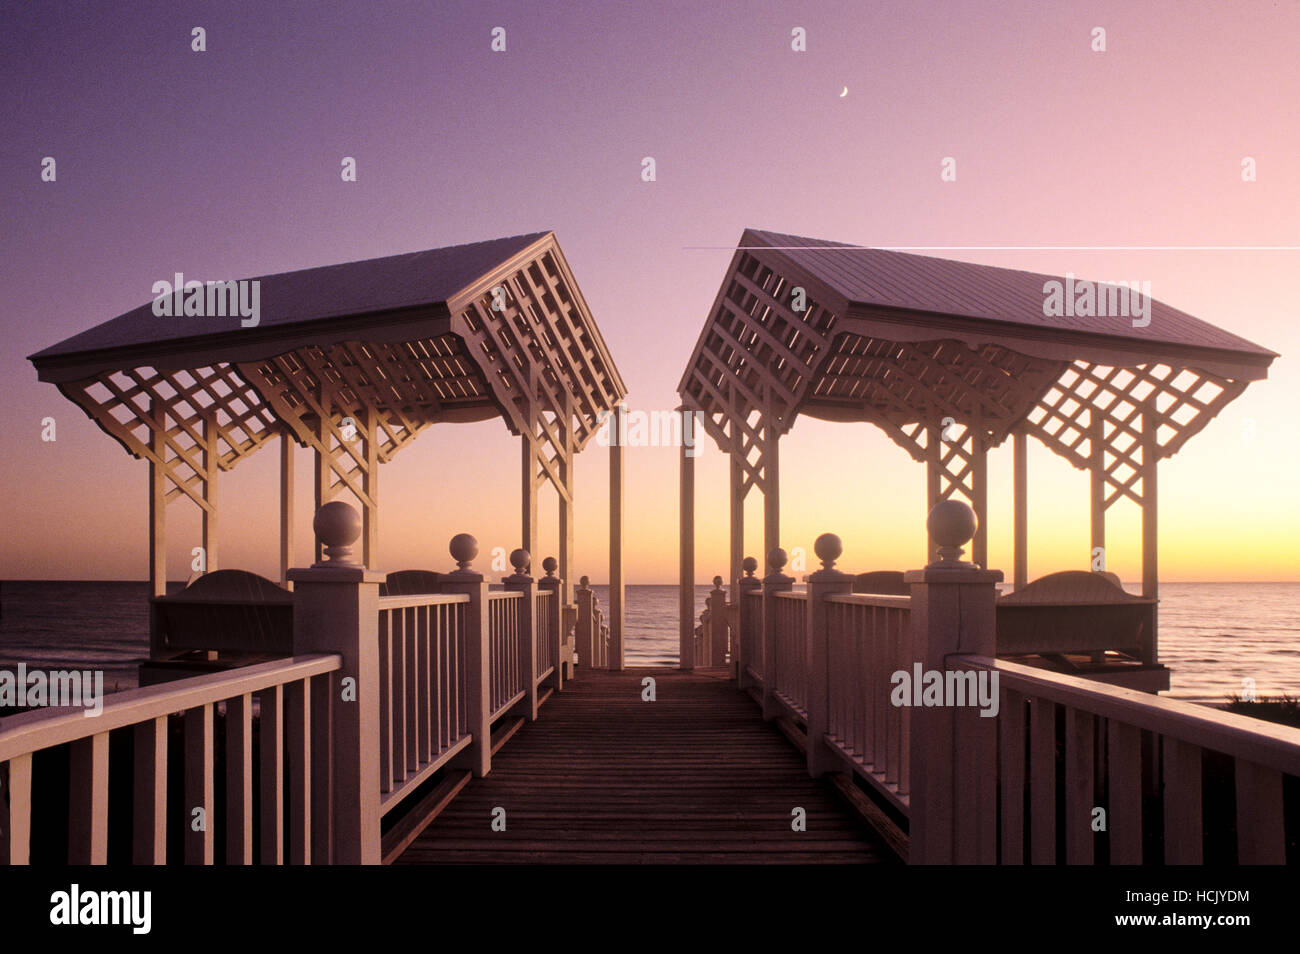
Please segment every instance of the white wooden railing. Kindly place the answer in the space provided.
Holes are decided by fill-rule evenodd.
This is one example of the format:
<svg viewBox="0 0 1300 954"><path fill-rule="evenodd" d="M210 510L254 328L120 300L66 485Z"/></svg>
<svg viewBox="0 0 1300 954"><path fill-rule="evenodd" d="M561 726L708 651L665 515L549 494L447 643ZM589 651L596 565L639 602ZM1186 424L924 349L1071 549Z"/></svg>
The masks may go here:
<svg viewBox="0 0 1300 954"><path fill-rule="evenodd" d="M494 720L524 697L529 685L525 651L527 647L521 630L520 610L526 594L518 591L504 591L489 593L490 685L490 718Z"/></svg>
<svg viewBox="0 0 1300 954"><path fill-rule="evenodd" d="M849 763L850 767L876 786L895 805L905 810L909 785L910 709L890 704L893 672L911 669L910 597L855 594L835 594L826 596L828 701L826 743Z"/></svg>
<svg viewBox="0 0 1300 954"><path fill-rule="evenodd" d="M974 516L964 504L947 500L932 511L928 527L940 554L926 569L906 574L911 596L851 594L852 578L833 568L841 550L838 538L824 534L814 546L824 568L806 577L806 590L794 592L780 548L769 556L770 573L760 582L752 577L756 562L748 558L734 603L737 684L761 699L765 719L790 719L803 742L811 775L850 771L907 822L906 852L911 863L1232 863L1282 863L1295 859L1300 837L1300 729L996 659L996 585L1002 574L960 562L961 548L974 534ZM955 685L985 685L986 701L895 704L894 688L917 685L916 667Z"/></svg>
<svg viewBox="0 0 1300 954"><path fill-rule="evenodd" d="M60 837L61 833L32 830L32 803L40 779L33 771L35 754L67 746L68 784L67 863L103 864L109 861L110 836L120 842L115 825L128 827L131 863L165 864L169 845L181 845L185 863L212 864L220 835L227 864L330 861L329 732L321 731L336 695L341 658L333 653L301 656L111 694L105 698L101 714L87 719L83 710L34 710L5 718L0 733L0 764L6 771L0 852L7 864L27 864L43 836ZM127 779L109 777L110 732L130 730L134 741L133 770ZM176 759L185 765L183 800L168 797L168 764ZM179 753L169 747L169 723L180 722L183 742ZM216 817L214 787L224 785L225 817ZM218 705L224 709L224 738L213 735ZM225 766L224 779L215 778L218 752ZM255 710L257 757L256 786L253 751ZM254 817L260 829L255 843ZM110 785L114 811L110 816Z"/></svg>
<svg viewBox="0 0 1300 954"><path fill-rule="evenodd" d="M428 595L383 597L379 599L379 713L381 812L387 813L430 775L451 760L471 741L467 668L467 607L472 598L467 594L432 594Z"/></svg>
<svg viewBox="0 0 1300 954"><path fill-rule="evenodd" d="M450 549L459 569L436 577L436 593L379 597L382 575L350 562L351 544L360 533L360 518L351 506L335 501L320 509L314 525L328 559L308 569L293 569L293 657L110 695L98 716L87 718L82 710L41 709L2 719L0 729L0 861L17 864L49 859L64 833L34 830L32 802L44 779L34 771L40 753L63 746L68 775L67 861L104 864L119 851L138 863L164 863L181 853L187 863L214 863L220 838L227 863L378 863L381 859L381 819L446 765L483 775L490 771L493 723L512 715L535 720L545 687L561 688L562 581L554 576L555 560L547 558L548 576L536 582L526 572L531 556L521 549L509 556L516 571L496 590L470 568L478 545L468 534L453 537ZM128 729L134 739L131 778L110 778L110 733ZM168 757L183 766L184 797L168 797ZM214 819L217 772L224 772L225 817ZM177 721L184 744L169 753L168 719ZM224 715L225 732L214 738L216 716Z"/></svg>

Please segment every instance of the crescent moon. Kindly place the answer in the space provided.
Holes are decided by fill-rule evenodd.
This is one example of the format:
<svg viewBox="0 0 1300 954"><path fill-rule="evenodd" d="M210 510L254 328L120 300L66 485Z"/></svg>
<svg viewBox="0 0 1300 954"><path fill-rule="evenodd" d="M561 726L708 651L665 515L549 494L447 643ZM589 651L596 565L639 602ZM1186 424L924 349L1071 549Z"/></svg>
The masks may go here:
<svg viewBox="0 0 1300 954"><path fill-rule="evenodd" d="M848 93L848 89L846 85L840 94L840 98L846 97Z"/></svg>

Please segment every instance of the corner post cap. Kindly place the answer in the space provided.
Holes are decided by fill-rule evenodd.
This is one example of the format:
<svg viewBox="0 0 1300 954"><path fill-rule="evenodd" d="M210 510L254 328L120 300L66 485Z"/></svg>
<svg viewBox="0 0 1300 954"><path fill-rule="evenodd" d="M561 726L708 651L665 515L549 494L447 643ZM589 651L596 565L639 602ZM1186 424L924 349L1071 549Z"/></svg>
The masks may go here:
<svg viewBox="0 0 1300 954"><path fill-rule="evenodd" d="M752 577L758 568L758 561L753 556L743 558L742 568L747 577Z"/></svg>
<svg viewBox="0 0 1300 954"><path fill-rule="evenodd" d="M531 561L531 557L528 551L522 548L517 548L510 553L509 558L511 564L517 574L524 574Z"/></svg>
<svg viewBox="0 0 1300 954"><path fill-rule="evenodd" d="M354 507L343 501L330 501L319 508L313 519L313 529L318 540L322 543L326 560L315 566L358 566L351 558L352 554L351 544L359 538L362 530L361 516Z"/></svg>
<svg viewBox="0 0 1300 954"><path fill-rule="evenodd" d="M959 500L949 499L938 502L931 510L927 520L927 530L937 545L938 560L932 566L972 566L961 560L964 545L973 538L978 528L978 519L971 507Z"/></svg>
<svg viewBox="0 0 1300 954"><path fill-rule="evenodd" d="M716 589L720 589L723 584L723 579L720 575L716 575L713 579L713 584Z"/></svg>
<svg viewBox="0 0 1300 954"><path fill-rule="evenodd" d="M835 562L842 554L842 541L838 536L832 533L824 533L817 538L814 544L814 552L821 561L823 569L828 570L833 569Z"/></svg>
<svg viewBox="0 0 1300 954"><path fill-rule="evenodd" d="M547 578L554 578L555 571L558 567L558 561L553 557L549 556L543 559L542 566Z"/></svg>
<svg viewBox="0 0 1300 954"><path fill-rule="evenodd" d="M788 553L782 548L778 547L771 550L768 555L768 563L770 568L775 572L779 573L788 561Z"/></svg>
<svg viewBox="0 0 1300 954"><path fill-rule="evenodd" d="M449 543L449 552L456 561L460 571L468 571L473 560L478 554L478 542L475 537L467 533L461 533L454 536Z"/></svg>
<svg viewBox="0 0 1300 954"><path fill-rule="evenodd" d="M589 577L586 575L582 575L579 581L579 585L584 589L589 588Z"/></svg>

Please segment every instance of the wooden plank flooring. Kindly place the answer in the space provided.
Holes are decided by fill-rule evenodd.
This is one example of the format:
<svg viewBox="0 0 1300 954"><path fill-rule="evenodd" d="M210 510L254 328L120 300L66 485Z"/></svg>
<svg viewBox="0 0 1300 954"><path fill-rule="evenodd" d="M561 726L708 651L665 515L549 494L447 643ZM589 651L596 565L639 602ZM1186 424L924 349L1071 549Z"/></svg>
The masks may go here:
<svg viewBox="0 0 1300 954"><path fill-rule="evenodd" d="M844 809L827 783L809 778L800 754L773 727L763 722L755 705L717 670L633 669L620 674L584 670L542 709L538 722L525 725L495 757L490 775L472 781L395 862L399 864L508 863L743 863L888 863L894 858L875 834ZM657 701L642 702L642 678L656 678ZM807 811L807 831L791 831L792 808ZM506 810L506 831L491 830L492 810L498 806Z"/></svg>

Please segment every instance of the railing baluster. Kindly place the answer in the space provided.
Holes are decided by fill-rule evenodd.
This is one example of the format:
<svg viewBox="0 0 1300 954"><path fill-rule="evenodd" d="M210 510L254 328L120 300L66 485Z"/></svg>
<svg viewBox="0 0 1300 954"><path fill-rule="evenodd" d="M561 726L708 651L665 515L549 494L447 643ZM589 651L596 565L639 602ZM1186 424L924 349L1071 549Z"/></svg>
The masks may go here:
<svg viewBox="0 0 1300 954"><path fill-rule="evenodd" d="M28 753L8 759L8 804L4 819L5 838L3 843L7 846L7 857L3 859L8 865L26 865L30 863L31 801L32 779L32 755Z"/></svg>
<svg viewBox="0 0 1300 954"><path fill-rule="evenodd" d="M133 730L134 749L133 838L133 864L166 864L166 828L168 729L168 718L163 716L137 724Z"/></svg>
<svg viewBox="0 0 1300 954"><path fill-rule="evenodd" d="M999 742L1001 841L999 860L1001 864L1020 865L1024 864L1025 729L1025 702L1022 695L1000 688L999 711Z"/></svg>
<svg viewBox="0 0 1300 954"><path fill-rule="evenodd" d="M71 743L70 747L69 864L107 864L108 782L108 733L98 733Z"/></svg>
<svg viewBox="0 0 1300 954"><path fill-rule="evenodd" d="M1238 864L1286 864L1286 849L1282 774L1249 761L1239 758L1234 760L1238 851Z"/></svg>
<svg viewBox="0 0 1300 954"><path fill-rule="evenodd" d="M1163 738L1164 774L1165 864L1203 864L1202 802L1201 781L1202 766L1201 749L1197 746L1167 736Z"/></svg>
<svg viewBox="0 0 1300 954"><path fill-rule="evenodd" d="M260 815L260 861L266 865L284 865L284 741L284 686L278 685L258 693L259 711Z"/></svg>
<svg viewBox="0 0 1300 954"><path fill-rule="evenodd" d="M226 864L253 864L252 743L252 696L246 693L226 701Z"/></svg>
<svg viewBox="0 0 1300 954"><path fill-rule="evenodd" d="M214 721L213 704L203 704L187 711L184 718L185 747L184 751L185 779L185 863L209 865L214 862Z"/></svg>
<svg viewBox="0 0 1300 954"><path fill-rule="evenodd" d="M1108 804L1107 825L1111 864L1141 864L1143 851L1141 733L1136 727L1114 720L1108 720L1107 735Z"/></svg>
<svg viewBox="0 0 1300 954"><path fill-rule="evenodd" d="M312 826L310 808L311 772L311 712L307 680L297 680L285 686L285 710L289 803L289 864L311 864L311 834Z"/></svg>
<svg viewBox="0 0 1300 954"><path fill-rule="evenodd" d="M1030 815L1031 859L1033 864L1055 864L1056 857L1056 706L1048 700L1034 698L1030 705L1030 776L1031 784Z"/></svg>
<svg viewBox="0 0 1300 954"><path fill-rule="evenodd" d="M391 610L381 609L378 616L379 642L378 663L379 681L381 694L379 719L380 791L386 794L394 789L393 722L394 690L392 668Z"/></svg>

